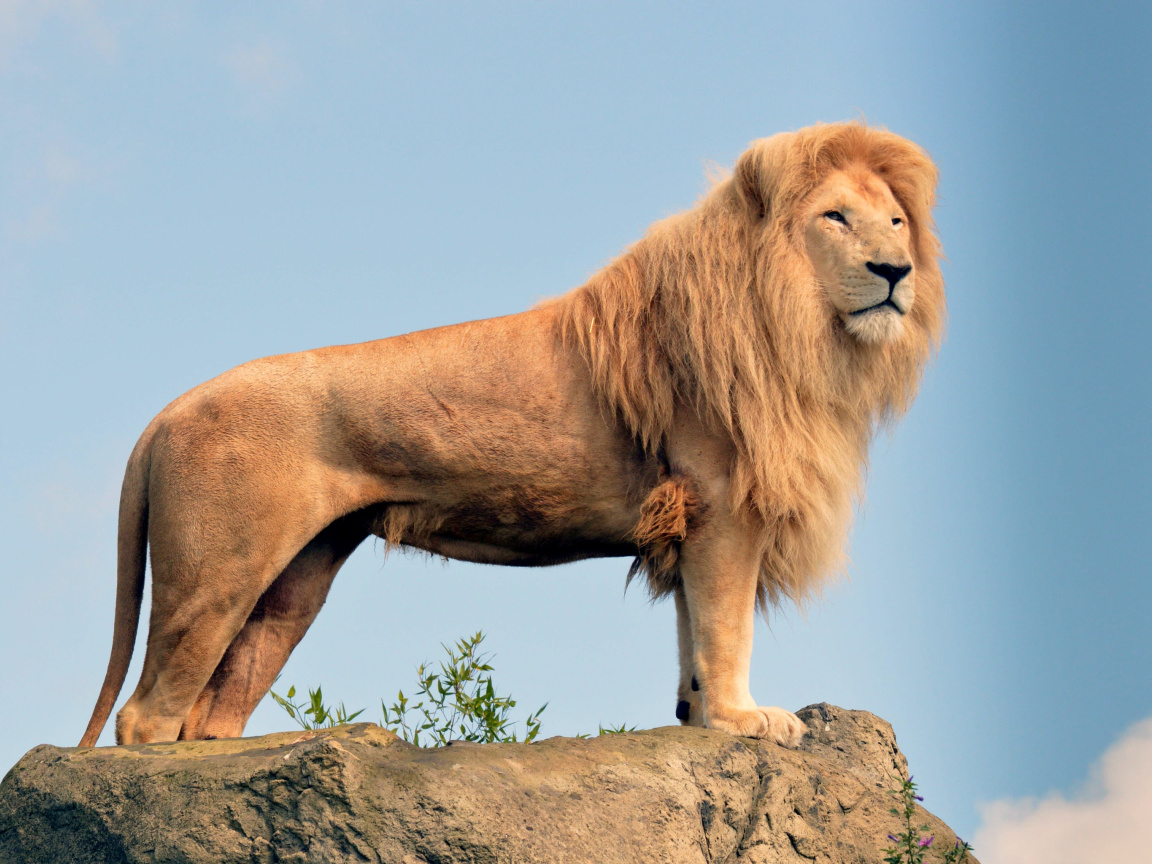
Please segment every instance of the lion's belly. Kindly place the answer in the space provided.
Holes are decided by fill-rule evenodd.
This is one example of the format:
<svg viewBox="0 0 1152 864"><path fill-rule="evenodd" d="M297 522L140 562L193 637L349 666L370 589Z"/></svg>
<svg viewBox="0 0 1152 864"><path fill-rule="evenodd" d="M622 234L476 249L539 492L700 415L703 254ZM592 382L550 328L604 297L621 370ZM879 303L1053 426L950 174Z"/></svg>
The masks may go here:
<svg viewBox="0 0 1152 864"><path fill-rule="evenodd" d="M376 347L384 355L372 384L384 397L339 412L339 439L361 469L376 512L374 532L390 542L468 561L525 565L551 564L583 558L635 554L630 535L646 493L657 481L658 468L620 425L602 415L581 362L557 343L544 312L535 312L417 334Z"/></svg>
<svg viewBox="0 0 1152 864"><path fill-rule="evenodd" d="M632 556L637 551L629 536L639 516L639 502L623 487L605 477L559 477L551 473L547 483L532 483L520 476L511 482L492 482L498 478L460 478L465 494L453 497L446 489L432 490L419 502L380 505L372 531L392 544L421 549L444 557L474 562L523 566L542 566L593 557Z"/></svg>
<svg viewBox="0 0 1152 864"><path fill-rule="evenodd" d="M635 547L629 540L629 535L639 516L638 507L613 494L596 501L586 495L587 489L549 490L517 488L505 491L487 500L471 500L446 510L443 523L424 540L423 548L451 558L473 561L521 565L546 565L592 557L635 555Z"/></svg>
<svg viewBox="0 0 1152 864"><path fill-rule="evenodd" d="M470 541L433 535L414 547L448 558L476 563L516 566L548 566L597 557L631 557L637 553L633 544L583 544L568 542L541 543L538 547L532 549L494 545L490 543Z"/></svg>

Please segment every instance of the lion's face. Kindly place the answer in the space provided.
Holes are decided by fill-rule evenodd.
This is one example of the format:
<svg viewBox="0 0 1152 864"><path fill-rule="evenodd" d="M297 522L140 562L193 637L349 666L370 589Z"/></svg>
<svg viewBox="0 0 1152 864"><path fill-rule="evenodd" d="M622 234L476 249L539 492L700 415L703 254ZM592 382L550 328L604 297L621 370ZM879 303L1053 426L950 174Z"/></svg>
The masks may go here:
<svg viewBox="0 0 1152 864"><path fill-rule="evenodd" d="M910 310L915 297L913 260L906 216L885 182L864 167L832 172L808 199L805 208L804 241L817 278L847 331L862 342L882 345L903 333L904 317Z"/></svg>

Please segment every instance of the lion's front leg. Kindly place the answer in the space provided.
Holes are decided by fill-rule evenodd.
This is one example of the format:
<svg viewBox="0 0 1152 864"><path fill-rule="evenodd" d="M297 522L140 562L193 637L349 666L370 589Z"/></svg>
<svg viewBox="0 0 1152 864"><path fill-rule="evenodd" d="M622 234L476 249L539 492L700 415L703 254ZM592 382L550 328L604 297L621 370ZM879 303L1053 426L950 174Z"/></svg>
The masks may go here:
<svg viewBox="0 0 1152 864"><path fill-rule="evenodd" d="M694 645L691 627L691 621L683 584L674 589L674 598L677 617L677 637L680 672L677 693L676 716L682 725L703 726L703 702L694 665Z"/></svg>
<svg viewBox="0 0 1152 864"><path fill-rule="evenodd" d="M676 597L679 622L688 619L691 665L699 691L692 691L692 671L685 694L684 640L681 636L682 669L680 690L682 702L687 702L687 724L694 725L694 710L700 710L703 725L739 736L769 739L786 746L797 746L807 727L793 713L777 707L759 707L750 694L749 681L757 582L759 577L760 551L754 542L754 532L718 514L683 544L680 561L683 584Z"/></svg>

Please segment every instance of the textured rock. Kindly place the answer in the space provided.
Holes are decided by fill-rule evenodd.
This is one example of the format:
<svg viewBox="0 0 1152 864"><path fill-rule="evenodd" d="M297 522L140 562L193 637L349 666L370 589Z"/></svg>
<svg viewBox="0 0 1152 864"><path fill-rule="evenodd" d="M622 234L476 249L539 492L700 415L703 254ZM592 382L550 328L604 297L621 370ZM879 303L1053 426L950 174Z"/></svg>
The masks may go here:
<svg viewBox="0 0 1152 864"><path fill-rule="evenodd" d="M437 750L416 749L370 723L311 733L280 733L257 738L86 749L37 746L0 783L0 862L400 862L821 862L880 862L888 833L896 829L889 790L908 769L888 724L870 714L820 704L799 712L812 731L799 751L695 728L673 727L583 740L555 738L527 745L456 744ZM955 835L926 811L921 815L942 846L951 847Z"/></svg>

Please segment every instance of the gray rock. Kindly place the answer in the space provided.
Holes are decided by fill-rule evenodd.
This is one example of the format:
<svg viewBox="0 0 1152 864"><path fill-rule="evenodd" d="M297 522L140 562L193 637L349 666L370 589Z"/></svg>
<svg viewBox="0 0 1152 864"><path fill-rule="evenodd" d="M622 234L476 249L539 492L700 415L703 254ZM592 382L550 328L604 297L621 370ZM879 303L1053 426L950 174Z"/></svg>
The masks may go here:
<svg viewBox="0 0 1152 864"><path fill-rule="evenodd" d="M887 793L908 770L889 724L871 714L819 704L799 712L811 730L799 751L695 728L673 727L587 739L552 738L535 744L456 744L437 750L416 749L371 723L320 731L279 733L256 738L82 749L38 745L0 783L0 862L213 862L437 862L821 862L880 862L897 820L887 812L894 802ZM950 848L956 837L941 821L922 811L939 848Z"/></svg>

